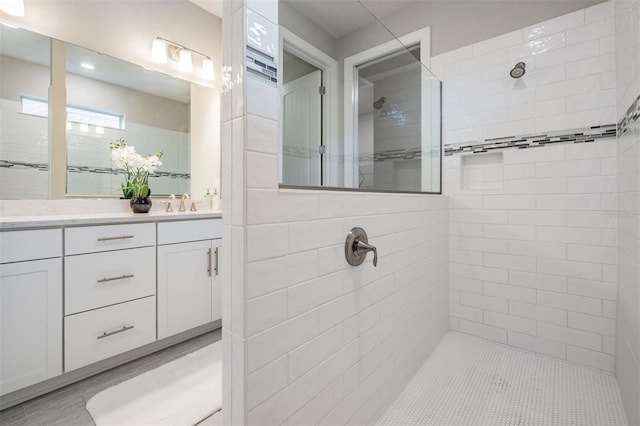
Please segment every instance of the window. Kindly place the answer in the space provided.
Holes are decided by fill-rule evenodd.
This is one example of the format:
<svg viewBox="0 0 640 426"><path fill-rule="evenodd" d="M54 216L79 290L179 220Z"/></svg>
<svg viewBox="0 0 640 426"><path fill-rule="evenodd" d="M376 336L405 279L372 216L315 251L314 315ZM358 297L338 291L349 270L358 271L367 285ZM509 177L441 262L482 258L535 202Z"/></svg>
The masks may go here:
<svg viewBox="0 0 640 426"><path fill-rule="evenodd" d="M122 113L117 113L113 112L96 110L76 105L67 105L67 120L71 122L80 123L97 126L113 128L123 130L125 129L125 115ZM44 117L48 117L48 100L43 98L39 98L27 95L21 95L20 99L21 113Z"/></svg>

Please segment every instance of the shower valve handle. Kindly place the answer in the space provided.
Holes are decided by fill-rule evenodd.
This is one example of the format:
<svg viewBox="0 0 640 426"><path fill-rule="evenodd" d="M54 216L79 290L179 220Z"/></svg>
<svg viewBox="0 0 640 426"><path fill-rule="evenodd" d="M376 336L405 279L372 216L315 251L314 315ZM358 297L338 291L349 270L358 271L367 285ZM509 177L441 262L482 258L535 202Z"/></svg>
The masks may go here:
<svg viewBox="0 0 640 426"><path fill-rule="evenodd" d="M361 228L355 226L349 233L345 242L345 256L348 263L353 266L358 266L364 262L367 253L372 251L374 253L373 266L377 267L377 248L374 246L368 243L368 238L366 232Z"/></svg>
<svg viewBox="0 0 640 426"><path fill-rule="evenodd" d="M366 252L373 251L374 255L373 264L375 268L377 265L377 251L376 247L369 244L359 239L355 241L355 248L358 253L362 256L366 256Z"/></svg>

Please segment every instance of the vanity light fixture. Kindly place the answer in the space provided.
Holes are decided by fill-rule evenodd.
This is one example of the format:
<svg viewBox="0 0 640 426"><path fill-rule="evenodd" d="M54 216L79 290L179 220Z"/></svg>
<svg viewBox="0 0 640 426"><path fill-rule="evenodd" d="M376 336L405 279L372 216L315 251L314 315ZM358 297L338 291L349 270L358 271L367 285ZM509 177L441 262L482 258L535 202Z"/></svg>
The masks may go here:
<svg viewBox="0 0 640 426"><path fill-rule="evenodd" d="M202 73L205 78L208 78L213 79L215 75L214 66L213 60L209 59L204 59L202 63Z"/></svg>
<svg viewBox="0 0 640 426"><path fill-rule="evenodd" d="M167 45L165 41L159 38L153 39L151 57L152 61L158 63L163 64L167 62Z"/></svg>
<svg viewBox="0 0 640 426"><path fill-rule="evenodd" d="M24 17L25 15L24 4L24 0L0 0L0 10L5 13L15 16L20 17Z"/></svg>
<svg viewBox="0 0 640 426"><path fill-rule="evenodd" d="M179 69L182 71L187 72L191 72L193 71L193 67L192 56L190 51L185 49L181 49L179 52Z"/></svg>
<svg viewBox="0 0 640 426"><path fill-rule="evenodd" d="M210 79L214 79L214 64L212 59L208 56L197 51L161 37L153 39L151 57L152 61L162 64L167 63L167 57L178 63L178 68L184 72L193 72L194 68L193 63L193 54L202 57L201 69L204 78Z"/></svg>

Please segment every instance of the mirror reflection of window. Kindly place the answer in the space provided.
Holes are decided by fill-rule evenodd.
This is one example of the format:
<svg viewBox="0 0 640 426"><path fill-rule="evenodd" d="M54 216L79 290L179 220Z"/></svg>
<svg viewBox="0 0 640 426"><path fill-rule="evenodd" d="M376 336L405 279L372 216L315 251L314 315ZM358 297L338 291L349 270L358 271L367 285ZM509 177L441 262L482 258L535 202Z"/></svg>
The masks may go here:
<svg viewBox="0 0 640 426"><path fill-rule="evenodd" d="M50 38L23 29L0 25L0 124L0 199L47 199L49 190L49 141L46 99L48 95L50 60ZM26 93L45 100L45 104L39 106L41 113L44 107L45 116L30 109L22 110L22 97Z"/></svg>
<svg viewBox="0 0 640 426"><path fill-rule="evenodd" d="M121 138L141 155L148 155L163 151L162 164L150 179L150 185L153 195L189 193L190 135L189 131L190 83L159 73L74 45L66 45L66 76L67 104L75 108L74 114L67 113L67 193L77 195L121 195L120 185L124 178L122 172L115 167L111 160L109 144ZM97 118L109 116L121 117L120 125L108 125Z"/></svg>

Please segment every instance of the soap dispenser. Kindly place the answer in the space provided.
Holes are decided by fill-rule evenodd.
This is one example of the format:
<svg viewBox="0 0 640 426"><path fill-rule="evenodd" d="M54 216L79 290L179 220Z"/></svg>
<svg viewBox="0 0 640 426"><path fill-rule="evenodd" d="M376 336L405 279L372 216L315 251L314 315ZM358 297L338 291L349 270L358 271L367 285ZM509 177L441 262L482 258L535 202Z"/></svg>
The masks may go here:
<svg viewBox="0 0 640 426"><path fill-rule="evenodd" d="M204 196L204 198L206 201L207 199L206 204L210 210L213 210L213 196L210 192L210 188L206 188L206 192Z"/></svg>

